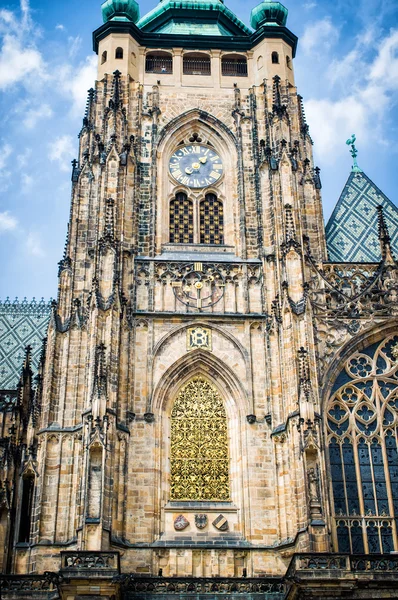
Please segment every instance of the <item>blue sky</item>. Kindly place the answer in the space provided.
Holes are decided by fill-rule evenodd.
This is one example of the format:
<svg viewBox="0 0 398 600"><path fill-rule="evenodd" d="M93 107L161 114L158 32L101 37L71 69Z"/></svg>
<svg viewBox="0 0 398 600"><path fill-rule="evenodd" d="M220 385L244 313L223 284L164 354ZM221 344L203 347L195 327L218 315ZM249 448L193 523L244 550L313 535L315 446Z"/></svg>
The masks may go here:
<svg viewBox="0 0 398 600"><path fill-rule="evenodd" d="M14 1L0 0L0 258L0 298L57 296L57 264L62 255L70 204L70 162L77 152L77 136L81 125L88 88L95 82L96 58L92 50L91 34L101 23L100 0L22 0ZM306 113L314 143L315 161L321 167L325 219L329 217L349 174L351 161L345 141L353 132L357 134L358 163L393 202L398 203L397 182L398 132L398 12L396 0L291 0L285 3L289 10L288 26L300 38L295 65L296 81L299 93L304 97ZM241 0L231 0L226 4L248 25L251 8L256 4ZM142 16L157 4L157 0L141 0L140 7Z"/></svg>

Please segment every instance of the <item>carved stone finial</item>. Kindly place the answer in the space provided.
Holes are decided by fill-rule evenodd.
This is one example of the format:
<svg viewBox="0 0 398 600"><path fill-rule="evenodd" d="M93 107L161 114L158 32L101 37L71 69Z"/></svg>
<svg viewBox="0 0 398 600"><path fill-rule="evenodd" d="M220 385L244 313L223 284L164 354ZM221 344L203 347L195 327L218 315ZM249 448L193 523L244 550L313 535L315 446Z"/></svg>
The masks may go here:
<svg viewBox="0 0 398 600"><path fill-rule="evenodd" d="M383 206L378 204L377 208L378 214L378 231L381 253L383 261L390 263L394 263L394 258L392 254L391 243L391 238L389 232L388 227L385 220Z"/></svg>
<svg viewBox="0 0 398 600"><path fill-rule="evenodd" d="M279 76L275 75L273 79L273 114L279 116L279 117L283 116L286 112L286 105L282 104L281 93L280 82L281 80Z"/></svg>

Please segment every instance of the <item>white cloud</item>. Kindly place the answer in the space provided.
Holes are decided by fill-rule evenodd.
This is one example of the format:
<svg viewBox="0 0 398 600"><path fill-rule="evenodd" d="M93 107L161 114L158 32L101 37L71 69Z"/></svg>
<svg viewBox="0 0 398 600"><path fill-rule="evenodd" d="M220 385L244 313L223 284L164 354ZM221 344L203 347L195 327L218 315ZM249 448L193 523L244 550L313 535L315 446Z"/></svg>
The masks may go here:
<svg viewBox="0 0 398 600"><path fill-rule="evenodd" d="M12 148L7 142L0 147L0 170L3 170L6 166L7 161L8 159L12 153Z"/></svg>
<svg viewBox="0 0 398 600"><path fill-rule="evenodd" d="M64 31L65 29L64 25L62 24L57 24L55 28L57 30Z"/></svg>
<svg viewBox="0 0 398 600"><path fill-rule="evenodd" d="M0 234L7 231L11 231L16 229L18 225L18 223L17 219L10 214L8 210L4 212L0 212Z"/></svg>
<svg viewBox="0 0 398 600"><path fill-rule="evenodd" d="M3 40L3 44L0 53L0 89L4 89L21 81L29 74L33 72L38 73L44 70L44 64L40 52L33 48L23 47L19 40L14 36L6 35Z"/></svg>
<svg viewBox="0 0 398 600"><path fill-rule="evenodd" d="M314 53L315 56L324 58L326 50L330 48L338 41L339 35L339 30L332 22L330 18L326 17L324 19L310 23L305 29L300 41L300 46L306 54Z"/></svg>
<svg viewBox="0 0 398 600"><path fill-rule="evenodd" d="M90 56L76 68L69 64L64 65L59 71L59 86L63 93L72 101L71 113L74 118L83 115L87 99L87 93L88 89L94 86L97 72L97 56Z"/></svg>
<svg viewBox="0 0 398 600"><path fill-rule="evenodd" d="M33 184L34 184L34 178L28 174L24 173L21 178L21 189L22 193L26 194L31 193Z"/></svg>
<svg viewBox="0 0 398 600"><path fill-rule="evenodd" d="M54 114L51 108L48 104L44 104L36 108L31 108L24 112L23 125L29 129L33 129L40 119L49 118Z"/></svg>
<svg viewBox="0 0 398 600"><path fill-rule="evenodd" d="M20 154L18 154L17 159L17 163L19 168L21 169L25 167L28 163L28 161L32 154L32 150L31 148L27 148Z"/></svg>
<svg viewBox="0 0 398 600"><path fill-rule="evenodd" d="M379 48L378 55L371 68L369 74L369 80L378 84L379 84L388 89L398 89L398 30L392 30L389 36L382 41Z"/></svg>
<svg viewBox="0 0 398 600"><path fill-rule="evenodd" d="M70 58L75 58L79 51L82 44L82 38L79 36L74 37L70 36L68 38L69 49L68 52Z"/></svg>
<svg viewBox="0 0 398 600"><path fill-rule="evenodd" d="M45 257L45 252L43 248L41 239L38 233L34 232L30 232L26 239L26 248L29 254L36 257Z"/></svg>
<svg viewBox="0 0 398 600"><path fill-rule="evenodd" d="M2 41L0 51L0 89L5 89L20 82L24 82L25 78L31 74L35 74L36 77L44 74L45 65L41 54L34 45L33 40L35 36L36 32L31 20L29 2L26 0L21 0L20 5L21 15L19 20L15 13L4 9L0 11L0 34L2 34Z"/></svg>
<svg viewBox="0 0 398 600"><path fill-rule="evenodd" d="M68 135L64 135L59 137L49 144L49 150L48 157L50 161L54 162L58 162L61 170L66 172L70 170L70 162L75 155L76 151L72 136Z"/></svg>
<svg viewBox="0 0 398 600"><path fill-rule="evenodd" d="M388 35L380 40L368 38L367 45L359 35L353 49L339 61L334 59L327 73L327 81L331 84L321 98L311 98L305 102L307 117L315 144L316 155L332 163L345 149L342 142L354 132L363 147L372 140L380 141L386 136L383 132L388 124L387 114L394 104L398 104L398 30L391 30Z"/></svg>
<svg viewBox="0 0 398 600"><path fill-rule="evenodd" d="M315 143L316 154L324 159L328 158L332 163L334 158L342 147L342 143L354 132L361 138L361 142L366 142L366 132L367 118L366 109L361 103L357 97L350 96L337 101L325 99L321 100L308 100L305 104L307 119L310 126L310 131Z"/></svg>

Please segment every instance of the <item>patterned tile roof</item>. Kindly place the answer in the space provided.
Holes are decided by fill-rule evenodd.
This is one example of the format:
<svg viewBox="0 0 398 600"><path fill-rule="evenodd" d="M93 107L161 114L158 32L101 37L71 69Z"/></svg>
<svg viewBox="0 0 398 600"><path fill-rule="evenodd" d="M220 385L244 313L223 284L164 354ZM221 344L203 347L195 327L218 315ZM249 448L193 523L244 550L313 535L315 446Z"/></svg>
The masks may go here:
<svg viewBox="0 0 398 600"><path fill-rule="evenodd" d="M26 346L30 345L32 359L31 364L34 374L36 373L42 346L42 341L46 334L51 310L51 301L47 302L43 299L38 303L34 298L30 303L25 299L20 303L17 298L13 303L7 298L4 302L0 301L0 390L11 390L16 388L20 377L25 353Z"/></svg>
<svg viewBox="0 0 398 600"><path fill-rule="evenodd" d="M380 262L381 254L378 233L378 215L377 206L382 204L385 221L387 225L391 239L391 245L394 255L398 258L398 209L362 171L351 173L326 227L326 239L330 262Z"/></svg>

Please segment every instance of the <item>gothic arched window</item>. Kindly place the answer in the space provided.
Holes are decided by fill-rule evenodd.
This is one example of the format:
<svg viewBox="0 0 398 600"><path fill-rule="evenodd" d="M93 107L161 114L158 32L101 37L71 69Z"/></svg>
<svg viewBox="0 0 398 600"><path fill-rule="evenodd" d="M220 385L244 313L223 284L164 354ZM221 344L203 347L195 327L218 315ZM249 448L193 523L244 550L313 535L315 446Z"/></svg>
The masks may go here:
<svg viewBox="0 0 398 600"><path fill-rule="evenodd" d="M187 194L182 193L177 193L175 199L170 202L169 220L170 242L173 243L193 243L194 239L193 234L193 203L187 198Z"/></svg>
<svg viewBox="0 0 398 600"><path fill-rule="evenodd" d="M209 193L200 204L200 244L224 244L224 229L223 206L222 202L218 200L215 194Z"/></svg>
<svg viewBox="0 0 398 600"><path fill-rule="evenodd" d="M170 500L215 501L226 501L230 500L229 483L229 461L227 419L223 402L216 388L202 377L195 377L181 389L174 403L171 415L171 446L170 459L171 463L170 474L171 480Z"/></svg>
<svg viewBox="0 0 398 600"><path fill-rule="evenodd" d="M279 56L278 52L275 51L271 53L272 64L279 64Z"/></svg>
<svg viewBox="0 0 398 600"><path fill-rule="evenodd" d="M328 404L327 421L329 458L332 488L332 505L334 513L334 532L339 552L364 553L387 553L398 549L397 533L398 525L398 335L372 345L350 356L335 382L332 396Z"/></svg>

